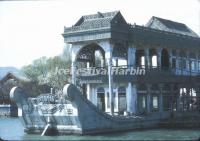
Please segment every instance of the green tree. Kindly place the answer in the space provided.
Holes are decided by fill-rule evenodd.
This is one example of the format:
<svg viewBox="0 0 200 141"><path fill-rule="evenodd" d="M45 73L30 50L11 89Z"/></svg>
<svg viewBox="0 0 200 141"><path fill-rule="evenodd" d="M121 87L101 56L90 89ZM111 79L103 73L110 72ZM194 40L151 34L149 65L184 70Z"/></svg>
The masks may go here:
<svg viewBox="0 0 200 141"><path fill-rule="evenodd" d="M34 81L38 82L39 80L39 76L42 77L40 76L44 77L46 76L48 71L47 66L47 58L45 57L41 57L41 58L34 60L33 63L27 66L25 66L22 68L22 72L24 73L26 77L33 81Z"/></svg>
<svg viewBox="0 0 200 141"><path fill-rule="evenodd" d="M54 88L56 89L54 90L61 90L65 84L69 81L69 75L65 73L56 73L61 69L63 70L70 69L71 63L69 48L65 48L60 56L50 57L52 58L42 57L33 61L33 63L27 66L22 67L22 71L26 77L33 81L38 83L39 85L42 84L46 84Z"/></svg>

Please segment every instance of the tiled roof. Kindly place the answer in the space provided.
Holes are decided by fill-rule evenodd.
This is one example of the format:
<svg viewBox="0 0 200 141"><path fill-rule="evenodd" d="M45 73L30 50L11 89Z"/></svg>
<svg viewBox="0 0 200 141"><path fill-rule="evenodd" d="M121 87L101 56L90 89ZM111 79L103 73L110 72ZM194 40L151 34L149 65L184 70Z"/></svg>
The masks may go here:
<svg viewBox="0 0 200 141"><path fill-rule="evenodd" d="M118 11L111 11L113 12L100 13L102 12L97 12L97 14L95 14L87 15L83 16L85 20L98 19L100 18L113 17L118 13L120 12Z"/></svg>
<svg viewBox="0 0 200 141"><path fill-rule="evenodd" d="M103 27L109 26L110 25L110 21L113 19L109 17L110 18L105 18L97 19L87 20L80 24L82 25L79 25L85 28L86 28L89 27L87 28L91 27L96 28L100 26Z"/></svg>
<svg viewBox="0 0 200 141"><path fill-rule="evenodd" d="M96 37L99 33L98 39L101 38L108 38L128 40L132 40L134 39L158 43L162 43L174 45L176 44L181 46L185 46L185 45L198 47L200 44L200 39L198 35L188 27L185 24L172 21L156 17L152 17L146 25L147 26L140 26L128 24L127 23L121 14L120 11L116 11L112 12L102 13L98 12L97 14L82 16L75 25L71 27L65 28L63 36L67 39L69 39L68 42L73 42L77 41L88 40L88 38L82 38L83 34L85 33L90 34L95 36L90 36L90 40L93 37L96 39ZM106 35L108 34L107 33L113 33L111 34ZM102 32L97 32L97 31L101 31ZM104 33L105 36L103 36ZM78 38L73 38L76 37Z"/></svg>
<svg viewBox="0 0 200 141"><path fill-rule="evenodd" d="M118 11L113 11L115 12L110 12L102 13L98 12L97 14L88 15L84 16L81 17L75 25L69 28L65 28L65 31L68 32L74 31L87 30L99 28L110 27L111 23L111 22L115 17L118 13L121 13Z"/></svg>
<svg viewBox="0 0 200 141"><path fill-rule="evenodd" d="M172 21L160 18L156 17L154 18L156 18L160 21L167 27L171 29L180 30L181 31L190 32L190 31L185 24Z"/></svg>
<svg viewBox="0 0 200 141"><path fill-rule="evenodd" d="M186 35L194 37L198 37L198 35L188 27L185 24L176 22L169 20L157 17L152 17L146 25L146 27L152 28L164 31L171 32L179 34Z"/></svg>
<svg viewBox="0 0 200 141"><path fill-rule="evenodd" d="M24 81L29 82L30 80L24 76L18 74L14 74L10 72L9 72L1 79L0 80L0 84L8 80L9 79L14 79L20 81Z"/></svg>
<svg viewBox="0 0 200 141"><path fill-rule="evenodd" d="M134 33L132 37L135 40L144 42L148 43L157 44L163 44L167 46L192 47L199 47L200 45L200 39L199 37L195 37L187 35L179 34L171 32L161 30L147 27L136 25L135 24L132 28L132 32Z"/></svg>

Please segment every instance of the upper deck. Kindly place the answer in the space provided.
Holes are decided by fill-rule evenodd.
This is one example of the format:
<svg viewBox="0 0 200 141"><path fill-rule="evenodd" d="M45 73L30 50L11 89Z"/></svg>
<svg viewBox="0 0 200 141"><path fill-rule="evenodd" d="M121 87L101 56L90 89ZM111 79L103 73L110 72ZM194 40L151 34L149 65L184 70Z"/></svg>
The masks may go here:
<svg viewBox="0 0 200 141"><path fill-rule="evenodd" d="M79 78L82 83L92 83L92 80L101 80L103 84L109 81L109 77L113 77L113 82L149 82L147 81L156 82L179 82L187 81L200 73L200 40L199 36L184 24L156 17L152 17L145 26L134 25L128 24L119 11L113 11L115 12L100 13L83 16L71 27L65 27L63 35L65 42L72 45L72 70L73 76ZM128 68L131 66L135 68L139 67L145 69L145 75L133 75L127 74L125 75L113 74L108 70L114 68L119 70ZM84 76L81 74L76 75L76 71L79 67L89 72L86 68L91 67L98 70L99 66L102 69L107 70L108 74L91 74ZM124 66L117 64L121 61L125 61ZM85 67L78 64L78 62L85 63Z"/></svg>
<svg viewBox="0 0 200 141"><path fill-rule="evenodd" d="M196 82L199 81L200 73L199 71L195 71L189 70L191 71L175 68L177 69L170 69L150 68L138 67L124 66L121 66L117 67L113 67L112 70L112 74L114 83L130 83L128 82L138 83L183 83L187 82L191 84ZM107 67L98 67L92 68L82 68L77 75L77 79L78 78L80 83L83 84L108 83L108 71Z"/></svg>
<svg viewBox="0 0 200 141"><path fill-rule="evenodd" d="M159 45L163 45L172 47L191 48L199 48L200 44L200 40L199 36L188 27L184 24L156 17L152 17L149 21L145 26L136 25L136 24L132 25L127 23L119 11L113 11L115 12L99 13L93 15L89 15L81 17L77 23L71 27L65 27L63 35L66 43L71 43L71 44L80 42L84 42L98 40L103 40L107 39L115 41L119 40L127 42L134 42L137 44L146 43L144 44Z"/></svg>

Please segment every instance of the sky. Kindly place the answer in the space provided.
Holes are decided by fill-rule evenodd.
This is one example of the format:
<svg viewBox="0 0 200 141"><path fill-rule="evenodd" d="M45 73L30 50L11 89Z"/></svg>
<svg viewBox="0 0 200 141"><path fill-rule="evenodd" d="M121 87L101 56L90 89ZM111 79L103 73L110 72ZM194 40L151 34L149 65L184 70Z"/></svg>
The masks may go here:
<svg viewBox="0 0 200 141"><path fill-rule="evenodd" d="M25 0L21 1L0 1L0 67L11 66L19 68L25 65L31 64L32 61L43 56L52 57L61 54L65 46L62 34L64 30L64 26L68 27L73 25L83 15L94 14L98 12L106 12L120 10L127 22L132 24L145 25L149 19L153 16L164 18L184 23L197 33L200 33L200 2L197 0L34 0Z"/></svg>

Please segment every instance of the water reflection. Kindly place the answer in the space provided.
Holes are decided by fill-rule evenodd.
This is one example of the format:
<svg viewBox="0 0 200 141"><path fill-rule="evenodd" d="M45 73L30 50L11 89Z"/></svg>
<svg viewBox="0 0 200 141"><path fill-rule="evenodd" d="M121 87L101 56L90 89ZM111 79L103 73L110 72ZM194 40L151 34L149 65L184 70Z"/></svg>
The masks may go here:
<svg viewBox="0 0 200 141"><path fill-rule="evenodd" d="M77 135L53 136L45 136L35 135L25 134L23 130L23 126L18 118L1 118L0 121L0 136L2 139L9 140L197 140L200 136L200 130L194 129L196 130L187 130L181 129L177 130L167 129L156 129L139 131L135 131L119 133L106 134L102 135L84 136Z"/></svg>

